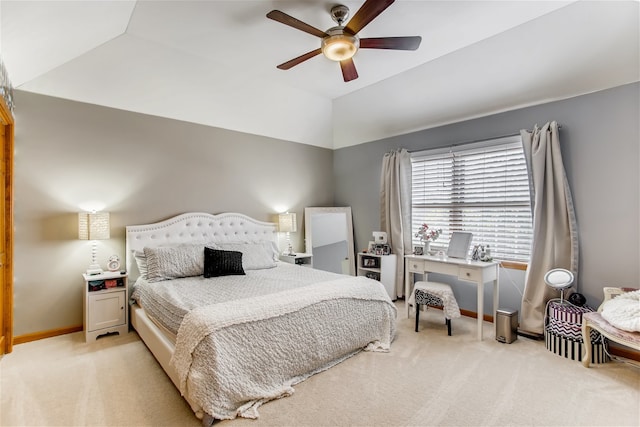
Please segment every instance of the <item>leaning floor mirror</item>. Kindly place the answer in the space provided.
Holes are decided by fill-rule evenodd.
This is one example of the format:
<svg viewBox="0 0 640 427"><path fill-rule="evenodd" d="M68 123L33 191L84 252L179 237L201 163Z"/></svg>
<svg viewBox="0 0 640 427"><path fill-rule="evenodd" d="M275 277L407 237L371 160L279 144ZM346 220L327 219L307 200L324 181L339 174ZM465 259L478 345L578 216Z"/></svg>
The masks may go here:
<svg viewBox="0 0 640 427"><path fill-rule="evenodd" d="M312 263L314 268L342 274L355 275L355 261L352 216L351 207L310 207L305 209L305 230L306 252L313 255Z"/></svg>

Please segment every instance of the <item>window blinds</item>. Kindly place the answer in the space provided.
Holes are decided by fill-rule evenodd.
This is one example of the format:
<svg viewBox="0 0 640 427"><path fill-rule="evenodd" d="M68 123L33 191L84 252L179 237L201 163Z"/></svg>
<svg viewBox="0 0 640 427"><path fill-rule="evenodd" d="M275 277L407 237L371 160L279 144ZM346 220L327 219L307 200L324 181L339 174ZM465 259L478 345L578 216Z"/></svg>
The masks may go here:
<svg viewBox="0 0 640 427"><path fill-rule="evenodd" d="M443 232L439 239L432 244L432 249L445 249L453 231L467 231L473 233L473 244L489 245L494 259L528 262L532 237L532 230L528 174L520 137L515 136L455 147L444 150L430 150L412 154L412 228L414 235L421 224L426 223L432 228L442 228ZM414 244L420 243L414 236Z"/></svg>

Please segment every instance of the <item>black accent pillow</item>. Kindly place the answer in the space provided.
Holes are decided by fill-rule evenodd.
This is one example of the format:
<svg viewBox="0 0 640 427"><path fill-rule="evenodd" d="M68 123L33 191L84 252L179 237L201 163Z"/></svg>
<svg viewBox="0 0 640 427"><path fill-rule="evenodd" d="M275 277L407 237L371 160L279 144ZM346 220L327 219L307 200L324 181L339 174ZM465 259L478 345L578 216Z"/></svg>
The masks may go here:
<svg viewBox="0 0 640 427"><path fill-rule="evenodd" d="M242 264L242 252L219 250L207 247L204 247L204 277L206 278L230 275L245 275Z"/></svg>

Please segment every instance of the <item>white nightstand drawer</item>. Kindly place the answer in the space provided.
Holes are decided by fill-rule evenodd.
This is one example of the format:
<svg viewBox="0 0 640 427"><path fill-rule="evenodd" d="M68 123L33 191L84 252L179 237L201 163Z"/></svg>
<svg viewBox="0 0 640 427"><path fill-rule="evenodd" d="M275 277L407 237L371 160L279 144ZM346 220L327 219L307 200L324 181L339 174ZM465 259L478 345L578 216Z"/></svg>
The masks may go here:
<svg viewBox="0 0 640 427"><path fill-rule="evenodd" d="M482 277L482 270L459 267L458 277L459 279L468 281L477 282L481 281Z"/></svg>
<svg viewBox="0 0 640 427"><path fill-rule="evenodd" d="M88 298L88 323L87 327L89 331L93 331L120 325L126 324L125 290L118 292L100 293L96 295L90 295Z"/></svg>

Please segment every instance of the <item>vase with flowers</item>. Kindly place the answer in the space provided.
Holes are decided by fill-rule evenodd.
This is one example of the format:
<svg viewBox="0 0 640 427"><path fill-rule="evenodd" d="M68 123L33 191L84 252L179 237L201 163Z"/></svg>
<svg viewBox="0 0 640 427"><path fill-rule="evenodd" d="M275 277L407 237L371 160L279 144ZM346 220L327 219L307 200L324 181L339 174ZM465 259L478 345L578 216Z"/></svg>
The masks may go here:
<svg viewBox="0 0 640 427"><path fill-rule="evenodd" d="M415 234L415 237L419 239L424 246L424 253L428 255L430 248L430 243L438 239L442 232L442 229L431 228L425 223L423 223Z"/></svg>

